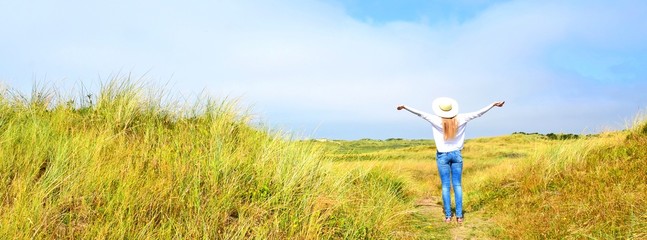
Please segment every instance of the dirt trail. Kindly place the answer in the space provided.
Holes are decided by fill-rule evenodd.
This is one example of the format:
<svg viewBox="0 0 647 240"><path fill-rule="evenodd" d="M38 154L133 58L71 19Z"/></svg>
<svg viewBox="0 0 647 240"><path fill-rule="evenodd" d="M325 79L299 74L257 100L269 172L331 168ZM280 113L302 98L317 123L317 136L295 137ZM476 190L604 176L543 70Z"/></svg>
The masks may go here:
<svg viewBox="0 0 647 240"><path fill-rule="evenodd" d="M482 217L480 213L472 213L465 215L465 222L462 224L457 224L455 217L452 222L448 224L444 222L444 216L442 208L442 201L440 197L432 196L433 197L424 198L416 201L416 206L421 213L427 215L431 222L429 223L430 227L441 229L448 229L451 237L451 239L457 240L468 239L489 239L486 235L488 228L488 221Z"/></svg>

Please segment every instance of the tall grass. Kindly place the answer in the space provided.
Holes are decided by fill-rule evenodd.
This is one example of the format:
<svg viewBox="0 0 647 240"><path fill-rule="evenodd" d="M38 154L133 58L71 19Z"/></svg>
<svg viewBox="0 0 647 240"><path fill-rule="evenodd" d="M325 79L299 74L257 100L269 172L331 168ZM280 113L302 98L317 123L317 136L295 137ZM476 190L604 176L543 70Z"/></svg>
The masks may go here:
<svg viewBox="0 0 647 240"><path fill-rule="evenodd" d="M466 219L464 226L459 228L466 231L471 239L571 239L647 239L647 160L647 120L639 115L629 130L584 136L575 139L555 138L539 134L517 134L488 138L469 139L463 150L464 163L463 172L464 207ZM351 142L341 141L327 141L319 143L330 150L328 154L339 166L345 167L349 165L370 166L394 170L400 175L409 194L419 199L436 199L440 205L440 186L435 163L435 149L431 140L404 140L392 139L384 141L365 139ZM435 232L431 238L450 238L449 234L441 235ZM441 220L437 219L428 219L431 225Z"/></svg>
<svg viewBox="0 0 647 240"><path fill-rule="evenodd" d="M627 131L603 134L597 137L564 142L540 148L508 173L492 179L480 189L480 201L487 205L486 209L494 215L494 219L501 225L499 237L555 239L567 238L616 239L647 239L647 173L647 120L637 120L634 126Z"/></svg>
<svg viewBox="0 0 647 240"><path fill-rule="evenodd" d="M234 102L206 100L187 110L164 106L163 95L151 94L144 85L126 80L112 80L94 97L81 96L76 99L61 99L55 90L36 90L29 98L11 90L0 97L0 235L12 238L103 238L156 239L181 238L228 239L288 239L349 238L353 239L414 238L419 230L410 221L411 206L397 176L380 169L352 168L342 169L332 168L323 151L317 146L304 142L286 140L287 136L250 126L248 115L240 112Z"/></svg>

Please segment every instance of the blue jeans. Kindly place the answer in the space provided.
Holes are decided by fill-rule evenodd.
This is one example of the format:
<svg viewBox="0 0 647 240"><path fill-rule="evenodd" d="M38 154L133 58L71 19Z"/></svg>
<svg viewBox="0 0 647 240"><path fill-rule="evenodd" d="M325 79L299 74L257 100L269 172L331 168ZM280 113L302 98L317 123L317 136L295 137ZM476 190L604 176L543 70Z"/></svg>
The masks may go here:
<svg viewBox="0 0 647 240"><path fill-rule="evenodd" d="M437 152L437 164L439 175L441 179L443 206L444 212L446 217L451 217L451 207L450 184L453 185L456 205L456 218L463 218L462 203L462 189L461 182L463 161L460 149L452 152Z"/></svg>

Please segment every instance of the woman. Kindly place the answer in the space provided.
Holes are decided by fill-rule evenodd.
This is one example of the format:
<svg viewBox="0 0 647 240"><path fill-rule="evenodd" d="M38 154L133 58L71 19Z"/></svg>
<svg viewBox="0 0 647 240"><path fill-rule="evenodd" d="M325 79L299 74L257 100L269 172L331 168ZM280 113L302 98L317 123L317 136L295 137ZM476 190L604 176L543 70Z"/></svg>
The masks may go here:
<svg viewBox="0 0 647 240"><path fill-rule="evenodd" d="M458 103L453 99L445 97L435 99L432 103L432 109L435 115L430 114L402 105L398 105L397 110L405 109L414 114L418 115L432 124L434 140L436 144L437 152L437 166L441 180L443 205L445 216L445 222L450 223L451 219L450 179L453 186L456 205L456 217L459 224L463 222L461 177L463 161L461 151L463 147L465 136L465 129L467 122L482 115L494 107L502 107L505 102L496 102L489 105L476 112L458 114Z"/></svg>

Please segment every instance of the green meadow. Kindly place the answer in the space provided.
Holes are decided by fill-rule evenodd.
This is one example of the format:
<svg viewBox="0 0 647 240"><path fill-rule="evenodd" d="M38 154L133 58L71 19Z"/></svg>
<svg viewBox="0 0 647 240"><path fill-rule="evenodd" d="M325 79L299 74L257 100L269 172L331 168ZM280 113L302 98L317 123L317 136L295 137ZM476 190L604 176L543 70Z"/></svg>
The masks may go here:
<svg viewBox="0 0 647 240"><path fill-rule="evenodd" d="M191 104L169 100L167 93L130 80L115 80L104 85L98 93L66 97L55 89L37 89L27 94L5 89L0 96L0 235L12 239L368 239L554 239L646 239L647 232L647 120L640 114L626 130L586 136L572 135L547 135L518 133L502 136L467 140L464 152L463 186L466 223L461 225L442 223L439 182L435 162L434 141L401 139L344 141L338 140L306 140L252 124L249 112L237 105L235 100L200 99Z"/></svg>

